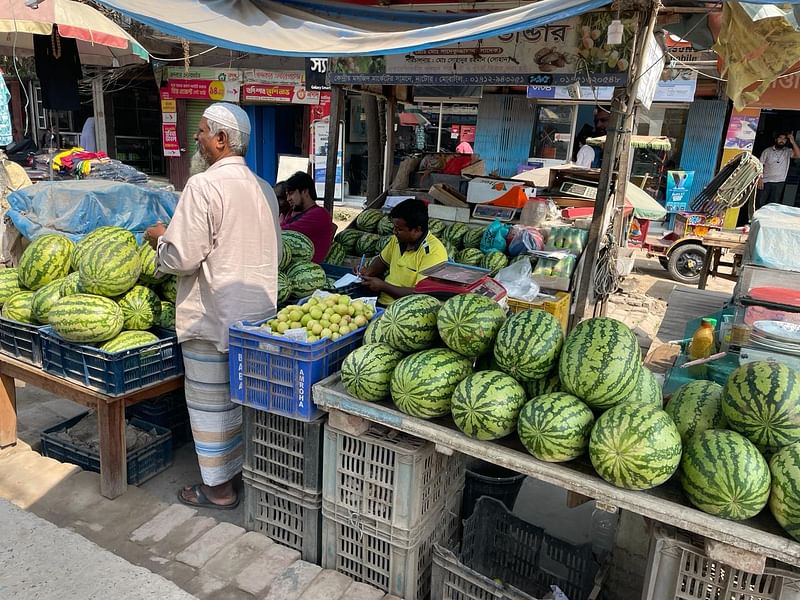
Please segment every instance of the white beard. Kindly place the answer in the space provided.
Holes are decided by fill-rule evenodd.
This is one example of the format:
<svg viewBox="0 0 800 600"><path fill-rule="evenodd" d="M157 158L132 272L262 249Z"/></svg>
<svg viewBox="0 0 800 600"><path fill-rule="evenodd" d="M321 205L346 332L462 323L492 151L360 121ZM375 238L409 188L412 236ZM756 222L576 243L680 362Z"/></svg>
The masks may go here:
<svg viewBox="0 0 800 600"><path fill-rule="evenodd" d="M198 150L191 156L190 169L190 176L196 175L205 171L211 166L209 162L202 155Z"/></svg>

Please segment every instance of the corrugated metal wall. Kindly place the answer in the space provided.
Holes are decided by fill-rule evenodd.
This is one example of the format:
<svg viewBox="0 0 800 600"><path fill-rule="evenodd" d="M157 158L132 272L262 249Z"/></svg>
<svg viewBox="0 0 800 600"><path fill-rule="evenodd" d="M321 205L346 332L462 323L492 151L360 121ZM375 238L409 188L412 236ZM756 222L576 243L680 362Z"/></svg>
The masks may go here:
<svg viewBox="0 0 800 600"><path fill-rule="evenodd" d="M526 97L518 95L485 95L480 101L474 150L486 163L486 173L496 172L502 176L509 177L516 174L518 165L526 163L529 157L535 114L532 104Z"/></svg>
<svg viewBox="0 0 800 600"><path fill-rule="evenodd" d="M722 136L725 124L727 103L719 100L695 100L690 107L687 119L686 131L681 158L681 169L695 172L690 196L692 199L699 194L716 173Z"/></svg>

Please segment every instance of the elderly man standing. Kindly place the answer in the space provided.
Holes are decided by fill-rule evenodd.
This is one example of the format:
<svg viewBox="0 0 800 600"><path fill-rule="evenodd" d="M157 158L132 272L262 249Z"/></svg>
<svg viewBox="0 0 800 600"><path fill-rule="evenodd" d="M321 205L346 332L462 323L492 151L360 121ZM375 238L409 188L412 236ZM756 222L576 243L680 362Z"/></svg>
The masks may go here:
<svg viewBox="0 0 800 600"><path fill-rule="evenodd" d="M275 194L268 184L254 175L246 165L244 158L249 140L250 122L245 112L237 105L217 102L205 110L196 134L197 152L193 164L199 163L206 168L188 180L168 229L160 223L147 229L146 235L156 250L159 271L177 275L176 328L184 359L186 400L203 483L182 488L178 493L179 500L187 505L227 509L235 508L240 500L232 482L242 468L241 407L230 402L228 363L228 327L237 321L262 319L274 312L277 302L277 275L281 249L278 206Z"/></svg>

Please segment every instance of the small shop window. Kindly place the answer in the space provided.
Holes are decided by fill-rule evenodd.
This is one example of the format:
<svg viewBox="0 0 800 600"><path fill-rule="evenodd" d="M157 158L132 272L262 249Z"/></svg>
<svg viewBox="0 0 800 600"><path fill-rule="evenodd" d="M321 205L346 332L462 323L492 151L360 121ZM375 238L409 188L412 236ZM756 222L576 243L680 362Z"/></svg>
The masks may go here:
<svg viewBox="0 0 800 600"><path fill-rule="evenodd" d="M572 131L576 107L572 105L555 105L539 104L536 109L535 125L531 147L531 157L558 160L566 162L570 158L569 154L572 146Z"/></svg>

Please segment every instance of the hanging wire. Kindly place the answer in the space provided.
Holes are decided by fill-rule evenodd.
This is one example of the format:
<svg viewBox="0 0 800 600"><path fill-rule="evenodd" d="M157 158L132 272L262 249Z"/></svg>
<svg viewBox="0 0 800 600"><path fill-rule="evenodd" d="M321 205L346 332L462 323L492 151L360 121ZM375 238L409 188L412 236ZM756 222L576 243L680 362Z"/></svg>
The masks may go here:
<svg viewBox="0 0 800 600"><path fill-rule="evenodd" d="M604 303L619 287L617 267L617 251L618 247L614 234L614 219L613 218L604 236L604 242L599 251L594 278L594 296Z"/></svg>

